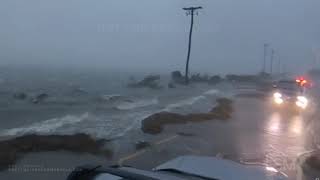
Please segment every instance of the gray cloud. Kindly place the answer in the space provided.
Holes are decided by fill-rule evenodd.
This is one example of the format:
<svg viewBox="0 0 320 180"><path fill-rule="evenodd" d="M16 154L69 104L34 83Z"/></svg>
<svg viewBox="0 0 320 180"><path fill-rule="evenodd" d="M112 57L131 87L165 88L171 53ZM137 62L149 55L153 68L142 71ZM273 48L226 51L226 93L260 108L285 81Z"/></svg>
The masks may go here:
<svg viewBox="0 0 320 180"><path fill-rule="evenodd" d="M228 72L252 73L261 70L262 48L264 42L270 43L286 66L293 71L303 71L313 65L315 55L320 47L319 41L320 25L318 20L320 1L316 0L241 0L197 0L164 0L160 1L152 0L109 0L105 1L73 0L27 0L2 0L0 4L0 52L1 64L40 64L60 66L86 66L111 68L115 67L160 69L164 70L183 69L186 57L187 39L187 31L189 27L189 17L186 17L181 8L190 5L202 5L204 8L196 18L191 63L191 70L223 73Z"/></svg>

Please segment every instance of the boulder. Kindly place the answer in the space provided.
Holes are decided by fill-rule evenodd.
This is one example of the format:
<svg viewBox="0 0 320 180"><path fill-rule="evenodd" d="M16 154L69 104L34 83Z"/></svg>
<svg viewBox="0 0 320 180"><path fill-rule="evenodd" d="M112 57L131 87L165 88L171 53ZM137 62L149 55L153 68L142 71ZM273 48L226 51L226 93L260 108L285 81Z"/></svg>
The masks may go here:
<svg viewBox="0 0 320 180"><path fill-rule="evenodd" d="M230 118L233 111L232 105L232 101L226 98L221 98L217 100L218 105L212 109L212 110L207 113L195 113L184 115L176 113L168 112L162 112L156 113L142 120L142 126L141 128L144 133L153 134L158 134L162 132L165 125L172 124L182 124L190 122L198 122L212 120L217 119L222 120L226 120Z"/></svg>
<svg viewBox="0 0 320 180"><path fill-rule="evenodd" d="M141 88L145 87L153 89L159 89L162 87L159 85L160 75L148 75L150 76L146 76L143 80L136 82L132 82L128 84L128 87L137 88Z"/></svg>
<svg viewBox="0 0 320 180"><path fill-rule="evenodd" d="M142 121L142 130L144 133L153 134L157 134L161 133L165 124L178 124L187 122L184 115L176 114L178 113L164 112L159 112L161 113L156 113L146 118Z"/></svg>

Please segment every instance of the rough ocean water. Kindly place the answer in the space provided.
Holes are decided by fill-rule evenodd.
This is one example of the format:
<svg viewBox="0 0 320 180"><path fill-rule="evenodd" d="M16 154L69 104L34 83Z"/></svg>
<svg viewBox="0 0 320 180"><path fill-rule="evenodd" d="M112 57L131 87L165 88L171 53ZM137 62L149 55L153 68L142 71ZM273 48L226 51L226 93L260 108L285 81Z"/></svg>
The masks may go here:
<svg viewBox="0 0 320 180"><path fill-rule="evenodd" d="M214 106L215 100L218 96L223 96L230 95L231 92L226 91L228 85L221 85L218 87L205 84L194 84L190 87L178 86L172 89L166 88L170 79L168 75L161 75L161 81L162 89L156 90L145 88L128 88L126 85L130 78L142 79L148 73L129 73L98 71L81 71L59 70L61 71L46 69L42 70L6 69L2 69L0 76L1 81L0 98L0 115L1 119L0 134L1 137L9 137L32 133L41 134L62 134L87 133L95 137L110 139L125 135L128 131L140 128L141 122L144 118L154 113L161 111L166 111L183 113L198 112L206 112ZM30 99L40 93L46 93L50 97L40 104L33 104ZM14 93L26 93L28 97L24 100L20 100L13 97Z"/></svg>

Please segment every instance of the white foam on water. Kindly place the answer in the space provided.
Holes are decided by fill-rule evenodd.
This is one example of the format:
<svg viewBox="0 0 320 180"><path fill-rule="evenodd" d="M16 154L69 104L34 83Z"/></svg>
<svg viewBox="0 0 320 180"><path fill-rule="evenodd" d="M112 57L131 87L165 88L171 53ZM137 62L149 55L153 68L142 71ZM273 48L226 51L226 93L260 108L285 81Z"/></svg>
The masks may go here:
<svg viewBox="0 0 320 180"><path fill-rule="evenodd" d="M167 105L167 108L166 106L165 111L172 111L176 109L179 109L186 106L191 106L197 102L198 102L205 99L205 96L201 96L203 95L199 96L198 96L183 100L176 103L171 104Z"/></svg>
<svg viewBox="0 0 320 180"><path fill-rule="evenodd" d="M203 93L205 95L216 95L220 93L220 91L216 89L213 89L209 90Z"/></svg>
<svg viewBox="0 0 320 180"><path fill-rule="evenodd" d="M9 129L0 132L0 136L6 137L26 135L27 134L37 134L41 135L52 134L69 135L79 133L85 133L97 138L105 138L110 139L120 137L124 135L131 130L140 128L141 121L145 118L154 113L153 111L138 111L134 112L130 112L114 114L102 115L97 115L86 113L78 116L74 115L69 115L59 118L55 118L47 120L40 122L34 123L28 126Z"/></svg>
<svg viewBox="0 0 320 180"><path fill-rule="evenodd" d="M231 94L227 92L223 92L217 89L212 89L203 93L202 95L189 98L172 104L167 105L163 110L164 111L179 113L185 114L190 113L203 112L207 112L211 110L213 106L215 106L217 97L218 98L224 97L228 98L232 98L232 94Z"/></svg>
<svg viewBox="0 0 320 180"><path fill-rule="evenodd" d="M163 106L159 106L158 98L144 99L129 101L124 101L120 98L124 96L116 94L105 95L105 100L111 100L116 99L112 106L122 111L116 111L112 113L94 114L85 113L81 115L68 115L63 117L51 119L31 124L27 126L9 129L0 132L0 136L13 136L36 133L37 134L65 134L86 133L99 138L113 138L122 136L132 129L139 129L141 125L141 121L147 117L157 112L166 111L186 113L197 112L206 112L212 108L215 103L215 99L227 93L214 89L211 90L207 91L200 95L166 105L163 110Z"/></svg>
<svg viewBox="0 0 320 180"><path fill-rule="evenodd" d="M110 101L117 100L123 97L122 95L116 94L110 94L108 95L104 95L100 96L103 97L101 98L107 101Z"/></svg>
<svg viewBox="0 0 320 180"><path fill-rule="evenodd" d="M134 112L122 112L117 114L109 115L97 115L99 116L92 115L88 120L81 123L77 124L77 126L66 126L62 129L59 129L58 134L67 134L84 133L89 134L94 137L111 139L123 136L129 131L133 129L140 129L141 121L142 120L155 112L149 111L136 111Z"/></svg>
<svg viewBox="0 0 320 180"><path fill-rule="evenodd" d="M122 102L115 107L119 110L129 110L137 108L146 107L146 106L155 105L159 103L157 98L153 98L155 99L149 99L139 100L131 102Z"/></svg>
<svg viewBox="0 0 320 180"><path fill-rule="evenodd" d="M189 98L172 104L167 105L165 109L163 110L168 111L175 111L179 109L188 109L192 108L192 105L195 108L197 106L214 104L209 102L211 101L214 102L217 96L220 96L220 91L216 89L212 89L203 93L202 95Z"/></svg>
<svg viewBox="0 0 320 180"><path fill-rule="evenodd" d="M66 125L70 125L78 123L85 120L89 118L89 113L85 113L81 115L80 116L68 115L61 118L55 118L40 122L35 123L25 127L14 128L6 130L0 133L1 136L13 136L27 134L35 133L38 134L43 134L52 133L56 131L58 129Z"/></svg>
<svg viewBox="0 0 320 180"><path fill-rule="evenodd" d="M207 91L203 94L206 95L208 97L224 98L233 98L235 94L231 90L227 89L225 90L227 91L222 91L217 89L214 89Z"/></svg>

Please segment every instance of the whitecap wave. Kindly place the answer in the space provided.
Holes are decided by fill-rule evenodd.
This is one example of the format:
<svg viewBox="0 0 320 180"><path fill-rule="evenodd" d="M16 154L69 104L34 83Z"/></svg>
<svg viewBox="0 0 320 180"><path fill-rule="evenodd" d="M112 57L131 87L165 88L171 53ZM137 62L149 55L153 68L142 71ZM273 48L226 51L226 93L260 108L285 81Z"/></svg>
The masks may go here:
<svg viewBox="0 0 320 180"><path fill-rule="evenodd" d="M110 121L108 122L103 122L99 125L99 129L97 132L97 128L92 128L91 130L87 129L88 133L100 138L106 137L111 138L115 138L123 136L128 132L133 129L137 129L141 127L141 121L156 112L146 111L142 111L138 112L130 113L123 115L118 115L111 117ZM109 127L108 129L104 128L103 124L105 124ZM118 122L115 120L119 120Z"/></svg>
<svg viewBox="0 0 320 180"><path fill-rule="evenodd" d="M129 110L133 109L140 108L148 106L155 105L159 103L157 98L153 98L155 99L146 99L134 101L130 101L122 102L117 105L116 104L116 109L121 110Z"/></svg>
<svg viewBox="0 0 320 180"><path fill-rule="evenodd" d="M204 95L211 98L233 98L234 94L234 92L233 92L229 89L225 89L225 91L217 90L219 89L212 89L210 90L209 90L203 93L203 95Z"/></svg>
<svg viewBox="0 0 320 180"><path fill-rule="evenodd" d="M176 103L171 104L167 105L167 108L166 106L165 111L173 111L177 109L179 109L186 106L191 106L200 101L205 99L207 97L200 95L202 96L198 96L183 100Z"/></svg>
<svg viewBox="0 0 320 180"><path fill-rule="evenodd" d="M220 93L220 91L216 89L213 89L209 90L203 93L205 95L216 95Z"/></svg>
<svg viewBox="0 0 320 180"><path fill-rule="evenodd" d="M118 94L111 94L107 95L102 95L101 98L106 101L113 101L121 99L123 96Z"/></svg>
<svg viewBox="0 0 320 180"><path fill-rule="evenodd" d="M89 119L75 125L67 126L62 127L64 128L59 128L54 134L66 134L85 133L97 138L101 138L112 139L123 136L124 135L131 130L140 128L141 120L154 113L153 111L138 111L130 112L122 112L115 114L110 114L90 115Z"/></svg>
<svg viewBox="0 0 320 180"><path fill-rule="evenodd" d="M3 136L15 136L19 135L35 133L38 134L47 134L55 132L58 129L63 127L63 126L75 124L85 120L89 118L89 113L83 113L85 114L79 116L69 115L65 116L61 118L55 118L40 122L35 123L25 127L14 128L6 130L0 133L2 137Z"/></svg>
<svg viewBox="0 0 320 180"><path fill-rule="evenodd" d="M171 104L167 105L163 110L166 111L179 113L183 113L208 112L216 103L216 99L220 97L230 97L228 93L226 92L221 92L220 90L216 89L212 89L203 93L202 95L193 97Z"/></svg>

